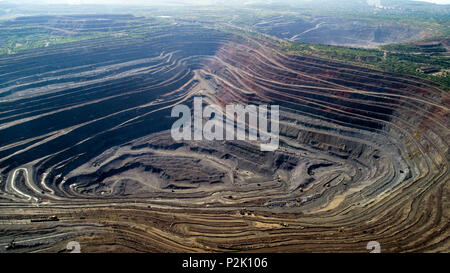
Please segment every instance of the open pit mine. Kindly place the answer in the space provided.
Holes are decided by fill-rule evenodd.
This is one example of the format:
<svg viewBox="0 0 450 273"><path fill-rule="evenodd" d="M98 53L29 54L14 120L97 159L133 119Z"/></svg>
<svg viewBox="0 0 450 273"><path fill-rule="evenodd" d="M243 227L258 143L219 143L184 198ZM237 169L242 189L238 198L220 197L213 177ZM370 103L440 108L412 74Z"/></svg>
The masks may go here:
<svg viewBox="0 0 450 273"><path fill-rule="evenodd" d="M169 25L143 37L103 37L29 50L1 57L0 66L0 252L67 252L67 242L77 241L83 252L366 252L367 242L378 241L382 252L448 252L450 248L449 234L449 161L450 95L430 81L304 55L290 55L282 50L283 41L238 29L188 25ZM171 117L171 109L178 104L193 105L194 97L201 97L205 105L212 104L224 107L229 104L279 105L279 148L274 151L261 151L258 141L239 141L173 140L170 131L176 118Z"/></svg>

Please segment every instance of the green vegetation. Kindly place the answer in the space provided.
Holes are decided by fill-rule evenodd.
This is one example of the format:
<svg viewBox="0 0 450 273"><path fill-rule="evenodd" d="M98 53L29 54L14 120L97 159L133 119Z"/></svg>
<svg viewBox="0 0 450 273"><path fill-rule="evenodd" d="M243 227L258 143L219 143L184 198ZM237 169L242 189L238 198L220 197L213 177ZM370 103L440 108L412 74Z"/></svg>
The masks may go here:
<svg viewBox="0 0 450 273"><path fill-rule="evenodd" d="M0 55L5 54L13 54L25 50L46 47L53 45L73 42L97 38L108 36L108 33L99 31L95 32L71 33L72 32L62 30L58 31L52 30L47 27L33 24L26 24L22 26L16 26L0 25Z"/></svg>
<svg viewBox="0 0 450 273"><path fill-rule="evenodd" d="M441 46L420 47L416 44L400 44L388 45L375 49L352 48L348 47L299 43L290 43L282 48L289 53L311 55L369 67L385 71L413 75L433 81L441 85L444 90L450 91L450 77L448 74L450 67L450 61L449 57L444 55L445 49ZM422 67L432 67L441 71L440 73L426 74L415 71Z"/></svg>
<svg viewBox="0 0 450 273"><path fill-rule="evenodd" d="M112 28L98 29L94 31L80 31L71 28L63 29L48 26L44 24L34 23L25 23L21 25L17 25L0 24L0 55L7 54L14 54L26 50L47 47L62 44L82 41L100 38L111 37L115 38L126 37L134 39L144 39L149 38L154 32L161 32L161 29L169 25L170 21L158 18L134 18L127 21L125 26L116 29Z"/></svg>
<svg viewBox="0 0 450 273"><path fill-rule="evenodd" d="M63 36L47 34L36 34L23 37L8 37L0 47L0 55L5 54L13 54L21 51L38 48L47 47L53 45L61 44L80 41L109 36L105 33L97 32L99 33L92 33L80 35L68 36Z"/></svg>

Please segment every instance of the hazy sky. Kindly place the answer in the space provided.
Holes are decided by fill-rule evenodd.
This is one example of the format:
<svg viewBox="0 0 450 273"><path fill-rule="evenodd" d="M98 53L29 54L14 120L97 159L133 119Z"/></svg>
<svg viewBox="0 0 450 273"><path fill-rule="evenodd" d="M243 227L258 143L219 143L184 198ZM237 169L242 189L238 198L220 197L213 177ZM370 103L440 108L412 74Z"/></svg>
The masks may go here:
<svg viewBox="0 0 450 273"><path fill-rule="evenodd" d="M155 0L151 1L141 0L129 0L125 1L121 0L47 0L53 2L75 3L92 3L111 4L112 2L116 2L120 4L125 4L123 3L132 4L141 4L147 2L155 2ZM450 0L420 0L422 1L434 3L439 4L450 4ZM205 0L201 0L195 1L188 1L191 2L209 2L211 1Z"/></svg>
<svg viewBox="0 0 450 273"><path fill-rule="evenodd" d="M422 1L434 3L439 4L450 4L450 0L422 0Z"/></svg>
<svg viewBox="0 0 450 273"><path fill-rule="evenodd" d="M136 5L140 5L153 2L153 3L158 2L163 3L167 1L161 0L125 0L127 1L121 0L43 0L37 1L27 0L23 0L19 2L37 3L43 4L121 4ZM434 3L441 4L450 4L450 0L419 0L422 1ZM185 2L193 3L210 3L214 0L189 0ZM173 0L169 2L184 2L183 0ZM1 3L6 0L0 0ZM10 2L16 2L14 1L7 1ZM242 1L245 2L245 0Z"/></svg>

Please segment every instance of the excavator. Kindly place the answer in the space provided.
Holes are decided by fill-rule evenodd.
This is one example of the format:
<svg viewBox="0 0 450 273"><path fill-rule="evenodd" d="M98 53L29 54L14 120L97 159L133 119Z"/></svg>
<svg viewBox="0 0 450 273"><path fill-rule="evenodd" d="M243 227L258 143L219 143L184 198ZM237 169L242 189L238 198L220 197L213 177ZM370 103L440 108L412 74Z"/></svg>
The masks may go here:
<svg viewBox="0 0 450 273"><path fill-rule="evenodd" d="M15 248L15 237L10 243L5 246L5 250L10 250Z"/></svg>

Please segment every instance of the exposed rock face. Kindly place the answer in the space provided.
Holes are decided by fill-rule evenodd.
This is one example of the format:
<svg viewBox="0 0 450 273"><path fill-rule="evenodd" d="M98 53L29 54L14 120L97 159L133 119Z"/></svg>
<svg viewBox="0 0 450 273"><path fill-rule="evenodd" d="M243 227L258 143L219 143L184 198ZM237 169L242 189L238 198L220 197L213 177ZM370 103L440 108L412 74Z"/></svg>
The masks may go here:
<svg viewBox="0 0 450 273"><path fill-rule="evenodd" d="M139 43L124 39L120 45L108 39L95 40L89 44L69 45L8 56L0 60L0 97L0 165L3 181L0 185L2 206L47 201L51 204L126 204L131 200L150 203L156 210L127 212L127 219L137 217L132 221L160 228L166 235L150 232L141 245L125 235L132 227L119 221L113 228L123 234L124 245L131 245L141 251L229 250L308 251L366 251L359 245L366 240L378 239L386 251L448 250L449 111L450 97L430 82L305 56L289 56L281 54L266 41L198 28L173 27L173 35ZM258 143L247 141L173 141L169 130L174 120L170 115L170 108L180 103L191 104L195 95L202 95L206 102L224 106L231 103L280 105L280 130L281 146L276 152L261 152ZM85 217L108 217L108 209L91 210ZM253 212L245 220L235 209L252 208ZM159 208L187 208L182 212L173 212L173 218ZM166 241L166 236L179 238L176 244ZM152 240L161 242L156 249ZM188 240L197 235L195 244Z"/></svg>
<svg viewBox="0 0 450 273"><path fill-rule="evenodd" d="M398 43L422 39L428 35L425 31L415 27L391 23L376 23L372 21L357 20L351 19L344 19L329 17L319 17L308 20L297 19L295 20L281 20L278 22L261 23L254 26L259 30L271 35L291 41L332 45L336 45L360 47L375 47L381 45L392 43Z"/></svg>

